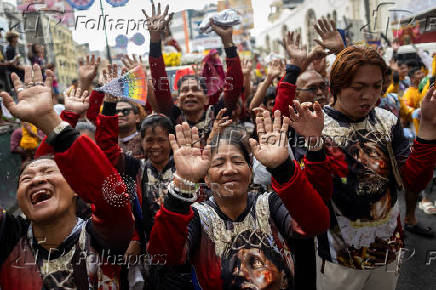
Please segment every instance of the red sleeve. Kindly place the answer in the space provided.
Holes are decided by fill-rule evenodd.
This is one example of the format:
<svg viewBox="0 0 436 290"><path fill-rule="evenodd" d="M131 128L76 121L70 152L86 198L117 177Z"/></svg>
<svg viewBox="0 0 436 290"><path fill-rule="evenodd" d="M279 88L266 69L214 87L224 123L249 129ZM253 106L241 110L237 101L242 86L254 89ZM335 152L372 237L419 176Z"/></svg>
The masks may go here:
<svg viewBox="0 0 436 290"><path fill-rule="evenodd" d="M404 185L407 190L417 193L423 190L427 185L433 176L433 169L435 168L436 158L436 144L423 144L415 140L413 147L411 148L411 152L406 162L401 169L401 174Z"/></svg>
<svg viewBox="0 0 436 290"><path fill-rule="evenodd" d="M283 116L289 117L289 106L292 105L292 102L295 98L295 92L296 86L292 84L287 82L283 82L283 77L282 80L278 83L277 95L275 101L274 107L273 108L273 112L277 110L279 110Z"/></svg>
<svg viewBox="0 0 436 290"><path fill-rule="evenodd" d="M171 111L174 104L172 98L169 84L169 80L166 73L165 68L164 60L162 55L158 57L149 57L149 62L152 78L156 99L157 105L160 113L170 116Z"/></svg>
<svg viewBox="0 0 436 290"><path fill-rule="evenodd" d="M46 143L47 135L42 141L38 147L36 152L34 156L36 158L41 157L39 156L51 155L55 152L52 146ZM63 110L60 115L60 116L62 120L67 122L74 128L76 127L78 120L80 117L80 115L71 111L69 111Z"/></svg>
<svg viewBox="0 0 436 290"><path fill-rule="evenodd" d="M96 119L100 111L101 106L104 99L104 93L93 90L89 98L89 108L86 115L89 120L94 123L96 122Z"/></svg>
<svg viewBox="0 0 436 290"><path fill-rule="evenodd" d="M294 222L292 224L297 223L306 236L314 236L323 233L329 228L330 222L330 215L328 209L320 195L314 188L308 179L305 171L300 169L298 163L294 160L295 168L294 175L285 184L280 184L272 177L272 187L277 193L288 210Z"/></svg>
<svg viewBox="0 0 436 290"><path fill-rule="evenodd" d="M332 172L330 168L327 155L325 160L321 162L313 162L309 161L305 156L304 161L306 174L308 179L315 189L320 195L325 202L329 202L332 197L333 191L333 179L331 175Z"/></svg>
<svg viewBox="0 0 436 290"><path fill-rule="evenodd" d="M170 211L162 206L155 216L155 220L151 232L147 248L147 252L153 255L155 254L166 255L167 261L167 265L176 265L185 263L187 250L188 226L194 216L192 208L191 207L188 214L181 214Z"/></svg>
<svg viewBox="0 0 436 290"><path fill-rule="evenodd" d="M224 93L223 98L225 107L230 108L231 110L235 109L238 99L242 92L244 76L243 75L240 61L239 56L232 58L227 58L226 61L227 66L227 70L224 87Z"/></svg>
<svg viewBox="0 0 436 290"><path fill-rule="evenodd" d="M118 143L118 116L106 116L99 114L96 119L95 125L96 123L95 141L96 143L104 153L114 167L117 165L120 158L121 153L121 149Z"/></svg>
<svg viewBox="0 0 436 290"><path fill-rule="evenodd" d="M77 138L72 145L67 151L55 154L55 160L68 183L71 187L84 201L93 204L92 220L93 230L97 233L97 237L103 242L103 245L113 248L120 249L126 248L131 239L134 228L133 218L130 204L127 199L122 206L118 207L113 206L105 200L104 195L112 199L120 199L120 195L126 195L127 189L122 179L115 168L111 164L104 154L88 136L83 135Z"/></svg>

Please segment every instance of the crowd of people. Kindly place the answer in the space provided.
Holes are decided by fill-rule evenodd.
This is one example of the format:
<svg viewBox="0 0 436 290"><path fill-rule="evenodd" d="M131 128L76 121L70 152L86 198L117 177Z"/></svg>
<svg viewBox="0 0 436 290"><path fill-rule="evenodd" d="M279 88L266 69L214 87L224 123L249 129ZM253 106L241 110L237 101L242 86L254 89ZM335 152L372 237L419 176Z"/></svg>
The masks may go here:
<svg viewBox="0 0 436 290"><path fill-rule="evenodd" d="M208 54L202 64L178 79L176 92L169 87L162 51L162 42L175 44L168 29L173 14L154 5L145 15L150 35L149 65L134 57L125 56L122 67L108 64L97 78L100 59L92 55L79 64L77 83L64 92L62 111L56 111L59 96L52 66L44 66L41 46L34 45L32 66L21 66L8 50L7 55L17 70L10 75L17 97L16 102L6 91L0 94L6 109L22 123L11 137L11 151L23 157L16 196L22 215L16 217L4 209L0 215L0 289L380 289L395 289L404 238L403 228L411 232L429 236L433 231L416 221L415 210L419 194L424 193L419 208L430 214L436 213L436 207L430 198L436 157L436 93L433 86L436 58L420 51L421 61L403 63L395 55L388 65L376 49L366 46L349 45L333 21L319 19L314 28L320 36L316 46L308 53L297 32L288 31L283 40L285 54L271 59L265 70L253 60L239 57L231 26L225 27L210 21L210 27L221 38L225 60L224 65L217 50ZM113 96L98 89L138 65L147 73L147 103L143 106L131 99ZM407 206L404 227L400 219L399 199L403 191ZM334 61L329 65L326 55L334 55Z"/></svg>

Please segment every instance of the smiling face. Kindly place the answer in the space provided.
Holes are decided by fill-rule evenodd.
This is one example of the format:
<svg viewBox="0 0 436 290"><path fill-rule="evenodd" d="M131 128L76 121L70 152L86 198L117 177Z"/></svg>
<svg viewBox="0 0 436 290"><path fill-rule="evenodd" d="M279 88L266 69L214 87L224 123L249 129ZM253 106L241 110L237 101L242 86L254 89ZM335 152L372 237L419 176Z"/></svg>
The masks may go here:
<svg viewBox="0 0 436 290"><path fill-rule="evenodd" d="M375 107L378 100L382 93L382 88L383 78L381 70L378 65L374 65L364 64L356 72L349 87L343 88L340 91L337 95L337 100L335 106L334 104L335 109L343 113L351 119L356 120L367 116L371 110Z"/></svg>
<svg viewBox="0 0 436 290"><path fill-rule="evenodd" d="M157 164L163 167L168 162L171 150L168 134L167 130L159 126L152 128L151 126L145 130L145 134L142 140L142 144L143 148L153 165Z"/></svg>
<svg viewBox="0 0 436 290"><path fill-rule="evenodd" d="M17 198L19 206L28 219L35 223L49 223L58 218L70 215L75 217L75 204L72 199L76 195L66 181L54 160L46 159L40 159L33 162L26 167L20 176L19 180L19 184L17 192Z"/></svg>
<svg viewBox="0 0 436 290"><path fill-rule="evenodd" d="M186 78L180 85L180 91L178 99L180 106L181 110L188 113L194 113L199 111L204 110L204 106L208 104L208 98L205 94L198 80L191 78Z"/></svg>
<svg viewBox="0 0 436 290"><path fill-rule="evenodd" d="M236 145L228 144L228 140L221 140L217 150L212 156L211 163L207 174L205 180L207 184L215 193L224 198L228 197L235 198L242 197L247 194L248 187L250 183L252 174L251 169L245 160L242 152Z"/></svg>
<svg viewBox="0 0 436 290"><path fill-rule="evenodd" d="M118 117L118 123L119 129L123 130L127 129L132 130L136 127L136 123L139 122L139 115L134 113L134 111L132 107L129 103L125 102L118 102L116 106L116 109Z"/></svg>

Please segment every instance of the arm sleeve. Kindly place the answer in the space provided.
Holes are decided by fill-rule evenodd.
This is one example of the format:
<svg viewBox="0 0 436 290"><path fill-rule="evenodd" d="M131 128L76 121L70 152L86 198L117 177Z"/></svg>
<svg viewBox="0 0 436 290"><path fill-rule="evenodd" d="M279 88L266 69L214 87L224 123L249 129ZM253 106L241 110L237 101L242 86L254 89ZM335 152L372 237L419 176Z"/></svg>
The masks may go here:
<svg viewBox="0 0 436 290"><path fill-rule="evenodd" d="M89 107L86 115L89 120L94 123L95 123L97 117L100 111L100 108L103 102L104 97L104 93L93 90L90 96L89 101Z"/></svg>
<svg viewBox="0 0 436 290"><path fill-rule="evenodd" d="M304 236L313 236L324 232L329 228L330 220L329 210L321 197L309 181L305 171L300 169L297 162L288 160L287 162L293 162L294 169L293 173L286 182L279 182L277 179L277 171L272 171L272 186L293 219L290 223L286 221L287 215L283 215L276 216L279 212L274 207L270 207L271 215L277 224L284 224L292 226L292 231ZM283 234L291 231L288 227Z"/></svg>
<svg viewBox="0 0 436 290"><path fill-rule="evenodd" d="M163 206L162 206L155 216L155 220L151 232L149 242L147 248L147 252L151 254L165 254L167 259L167 265L177 265L184 264L188 258L188 254L193 235L192 231L193 227L188 225L194 220L194 212L190 206L187 213L180 213L172 211Z"/></svg>
<svg viewBox="0 0 436 290"><path fill-rule="evenodd" d="M301 70L299 67L292 65L286 67L286 74L278 84L276 100L273 109L273 111L279 110L283 116L289 117L289 106L292 105L292 102L295 98L295 92L296 88L295 83L299 75Z"/></svg>
<svg viewBox="0 0 436 290"><path fill-rule="evenodd" d="M113 166L116 167L120 158L121 153L121 149L118 143L118 116L107 116L100 114L96 117L96 124L95 141L96 143L104 153Z"/></svg>
<svg viewBox="0 0 436 290"><path fill-rule="evenodd" d="M227 70L224 87L224 93L223 98L225 107L229 108L228 113L235 109L238 99L242 92L243 85L244 79L241 65L239 57L237 53L237 47L231 47L225 49L227 57L226 62L227 66Z"/></svg>
<svg viewBox="0 0 436 290"><path fill-rule="evenodd" d="M46 138L45 136L40 145L39 145L35 154L35 158L39 157L40 156L50 155L54 153L54 151L53 146L50 145L46 143L47 136ZM67 122L74 128L75 128L80 117L80 115L75 113L71 111L67 111L63 110L60 115L60 116L62 120Z"/></svg>
<svg viewBox="0 0 436 290"><path fill-rule="evenodd" d="M325 202L330 201L333 193L333 181L331 173L332 172L325 154L324 149L320 151L315 152L309 151L306 157L304 157L304 161L306 174L309 181Z"/></svg>
<svg viewBox="0 0 436 290"><path fill-rule="evenodd" d="M149 62L155 95L159 112L164 114L170 116L173 110L174 103L173 103L170 89L169 80L167 74L165 70L165 66L161 50L161 42L157 43L150 43L150 47Z"/></svg>
<svg viewBox="0 0 436 290"><path fill-rule="evenodd" d="M433 171L436 161L436 142L423 140L417 138L414 143L411 149L408 141L404 136L402 127L399 122L393 127L393 139L392 144L394 153L399 170L405 189L411 192L417 193L424 189L433 176Z"/></svg>
<svg viewBox="0 0 436 290"><path fill-rule="evenodd" d="M56 152L55 156L55 160L68 183L71 187L84 201L92 204L92 214L90 232L95 241L103 248L113 249L116 252L124 253L131 239L134 228L132 215L126 187L122 179L116 170L110 163L104 154L93 141L84 135L78 137L78 133L65 130L56 138L54 146ZM117 207L112 205L104 199L106 198L120 201L121 206Z"/></svg>

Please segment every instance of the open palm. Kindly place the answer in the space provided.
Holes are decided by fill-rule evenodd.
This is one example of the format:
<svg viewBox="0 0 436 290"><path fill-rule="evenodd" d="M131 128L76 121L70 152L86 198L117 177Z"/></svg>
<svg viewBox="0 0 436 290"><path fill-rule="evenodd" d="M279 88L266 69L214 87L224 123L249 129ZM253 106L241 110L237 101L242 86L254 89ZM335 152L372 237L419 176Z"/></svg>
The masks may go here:
<svg viewBox="0 0 436 290"><path fill-rule="evenodd" d="M25 72L24 83L27 85L32 83L37 85L25 88L25 85L21 82L19 77L14 73L10 74L18 97L18 103L15 103L9 95L5 92L2 93L2 97L4 98L4 102L11 114L23 121L26 121L36 125L39 123L37 119L53 111L52 88L53 72L46 70L46 75L47 77L45 83L42 82L43 80L41 69L38 65L32 66L25 66ZM34 75L32 80L32 70Z"/></svg>
<svg viewBox="0 0 436 290"><path fill-rule="evenodd" d="M70 93L65 96L65 110L74 112L75 113L80 115L84 112L88 110L89 106L89 102L88 91L83 91L79 88L76 90L73 89L68 92Z"/></svg>
<svg viewBox="0 0 436 290"><path fill-rule="evenodd" d="M335 53L335 54L339 53L343 48L344 50L344 45L340 33L336 29L336 25L333 20L329 21L325 19L319 19L317 24L313 25L315 29L320 36L322 40L314 39L319 45L330 50L330 53Z"/></svg>
<svg viewBox="0 0 436 290"><path fill-rule="evenodd" d="M194 127L191 129L188 123L185 122L175 126L175 136L172 134L169 135L169 139L173 152L176 170L177 175L185 179L195 182L197 182L205 176L209 167L211 158L211 152L209 144L204 148L203 152L201 152L199 139L198 128Z"/></svg>
<svg viewBox="0 0 436 290"><path fill-rule="evenodd" d="M94 54L90 57L88 54L85 62L81 61L79 63L79 67L78 71L80 80L85 84L91 84L97 74L98 67L100 63L100 56L96 59Z"/></svg>
<svg viewBox="0 0 436 290"><path fill-rule="evenodd" d="M164 13L161 13L161 5L159 2L158 5L157 14L154 3L152 5L152 16L147 15L146 10L142 9L143 14L145 15L146 19L147 26L149 31L165 31L168 29L169 25L168 25L171 20L173 16L173 13L169 14L168 15L169 5L166 6Z"/></svg>
<svg viewBox="0 0 436 290"><path fill-rule="evenodd" d="M308 138L318 138L321 136L324 125L324 115L321 106L316 101L313 105L311 102L306 102L300 105L299 101L295 100L293 101L296 112L295 112L293 107L289 107L290 111L290 115L291 125L299 135Z"/></svg>
<svg viewBox="0 0 436 290"><path fill-rule="evenodd" d="M259 137L259 142L253 139L249 140L252 151L257 160L262 163L266 167L271 168L275 168L282 164L290 156L287 147L287 133L290 121L288 117L283 118L283 125L282 123L280 111L274 111L274 121L272 121L268 111L264 112L262 117L256 117L256 121L257 133Z"/></svg>

